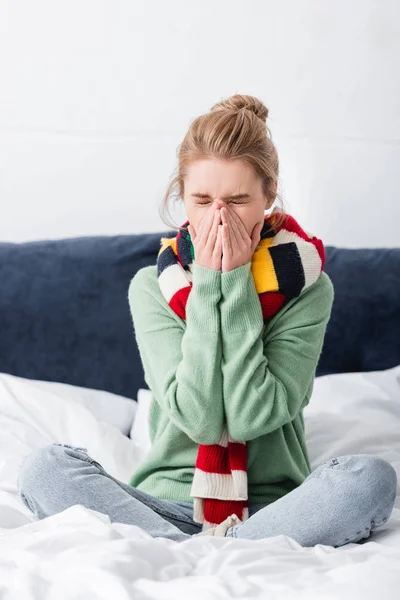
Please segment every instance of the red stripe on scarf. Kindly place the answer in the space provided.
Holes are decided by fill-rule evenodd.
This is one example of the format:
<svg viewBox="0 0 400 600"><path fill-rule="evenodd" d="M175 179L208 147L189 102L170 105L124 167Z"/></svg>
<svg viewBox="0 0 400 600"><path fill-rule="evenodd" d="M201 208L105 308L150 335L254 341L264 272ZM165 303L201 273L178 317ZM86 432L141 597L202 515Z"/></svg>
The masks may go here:
<svg viewBox="0 0 400 600"><path fill-rule="evenodd" d="M205 472L224 474L230 474L232 470L240 470L247 471L246 445L235 442L229 442L229 449L219 444L205 445L200 444L199 447L195 466Z"/></svg>
<svg viewBox="0 0 400 600"><path fill-rule="evenodd" d="M235 513L240 519L242 516L242 509L248 507L248 500L235 500L231 501L227 500L222 500L207 498L204 504L204 518L211 523L222 523L230 514Z"/></svg>
<svg viewBox="0 0 400 600"><path fill-rule="evenodd" d="M188 297L191 290L192 284L180 289L175 294L170 300L169 305L180 318L186 320L186 310L185 308Z"/></svg>
<svg viewBox="0 0 400 600"><path fill-rule="evenodd" d="M262 308L263 314L263 318L269 317L277 313L283 304L286 298L285 295L279 292L263 292L259 294L260 301Z"/></svg>

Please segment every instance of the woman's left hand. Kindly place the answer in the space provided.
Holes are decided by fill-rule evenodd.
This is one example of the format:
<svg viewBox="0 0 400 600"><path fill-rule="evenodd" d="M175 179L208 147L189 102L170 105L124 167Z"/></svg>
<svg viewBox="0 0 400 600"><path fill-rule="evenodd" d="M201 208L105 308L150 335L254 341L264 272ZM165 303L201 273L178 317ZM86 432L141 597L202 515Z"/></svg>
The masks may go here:
<svg viewBox="0 0 400 600"><path fill-rule="evenodd" d="M254 252L260 240L260 235L263 224L258 222L254 227L250 238L243 223L239 216L233 210L228 207L222 207L220 210L221 214L222 228L222 272L228 272L251 261Z"/></svg>

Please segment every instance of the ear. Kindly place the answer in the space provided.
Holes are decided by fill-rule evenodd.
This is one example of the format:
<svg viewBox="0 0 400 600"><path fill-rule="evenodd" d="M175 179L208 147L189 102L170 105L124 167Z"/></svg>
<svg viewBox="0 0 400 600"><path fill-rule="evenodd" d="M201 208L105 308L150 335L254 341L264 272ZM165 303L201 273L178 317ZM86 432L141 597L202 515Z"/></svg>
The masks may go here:
<svg viewBox="0 0 400 600"><path fill-rule="evenodd" d="M265 196L265 205L264 209L266 210L270 210L269 209L275 201L277 193L278 181L276 181L273 185L273 198Z"/></svg>
<svg viewBox="0 0 400 600"><path fill-rule="evenodd" d="M276 199L266 199L265 202L264 210L266 211L270 209L273 204L275 200Z"/></svg>

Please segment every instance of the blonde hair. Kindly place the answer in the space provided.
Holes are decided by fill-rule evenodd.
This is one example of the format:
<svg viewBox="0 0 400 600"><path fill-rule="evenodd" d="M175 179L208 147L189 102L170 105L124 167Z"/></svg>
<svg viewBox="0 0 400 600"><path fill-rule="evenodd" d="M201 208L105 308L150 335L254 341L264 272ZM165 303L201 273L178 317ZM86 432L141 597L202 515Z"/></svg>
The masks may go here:
<svg viewBox="0 0 400 600"><path fill-rule="evenodd" d="M267 107L256 97L245 95L236 94L213 105L210 111L197 117L191 124L177 152L178 161L177 170L168 187L160 211L160 216L164 223L176 230L181 228L164 219L164 209L170 215L168 208L169 199L172 192L183 200L184 190L184 180L187 174L187 168L190 163L199 159L214 158L229 160L240 159L252 168L254 173L261 178L263 193L270 200L280 199L281 207L275 207L268 217L274 229L278 230L286 220L282 197L278 194L277 189L279 174L279 164L278 155L266 122L269 112Z"/></svg>

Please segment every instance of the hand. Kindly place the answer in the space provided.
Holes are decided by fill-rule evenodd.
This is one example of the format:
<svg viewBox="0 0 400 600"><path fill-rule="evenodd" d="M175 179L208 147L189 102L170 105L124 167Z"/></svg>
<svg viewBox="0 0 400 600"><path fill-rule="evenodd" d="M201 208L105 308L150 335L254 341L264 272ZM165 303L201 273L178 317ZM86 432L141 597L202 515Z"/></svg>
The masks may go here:
<svg viewBox="0 0 400 600"><path fill-rule="evenodd" d="M196 233L192 225L187 226L194 248L195 258L195 262L201 266L216 270L221 270L222 264L222 237L218 233L219 229L222 228L221 220L220 209L214 206L214 209L208 211L206 216L202 220Z"/></svg>
<svg viewBox="0 0 400 600"><path fill-rule="evenodd" d="M264 223L257 223L252 230L251 238L248 234L242 221L238 215L231 208L221 207L222 227L222 271L226 272L230 271L251 261L254 252L260 240L260 235Z"/></svg>

